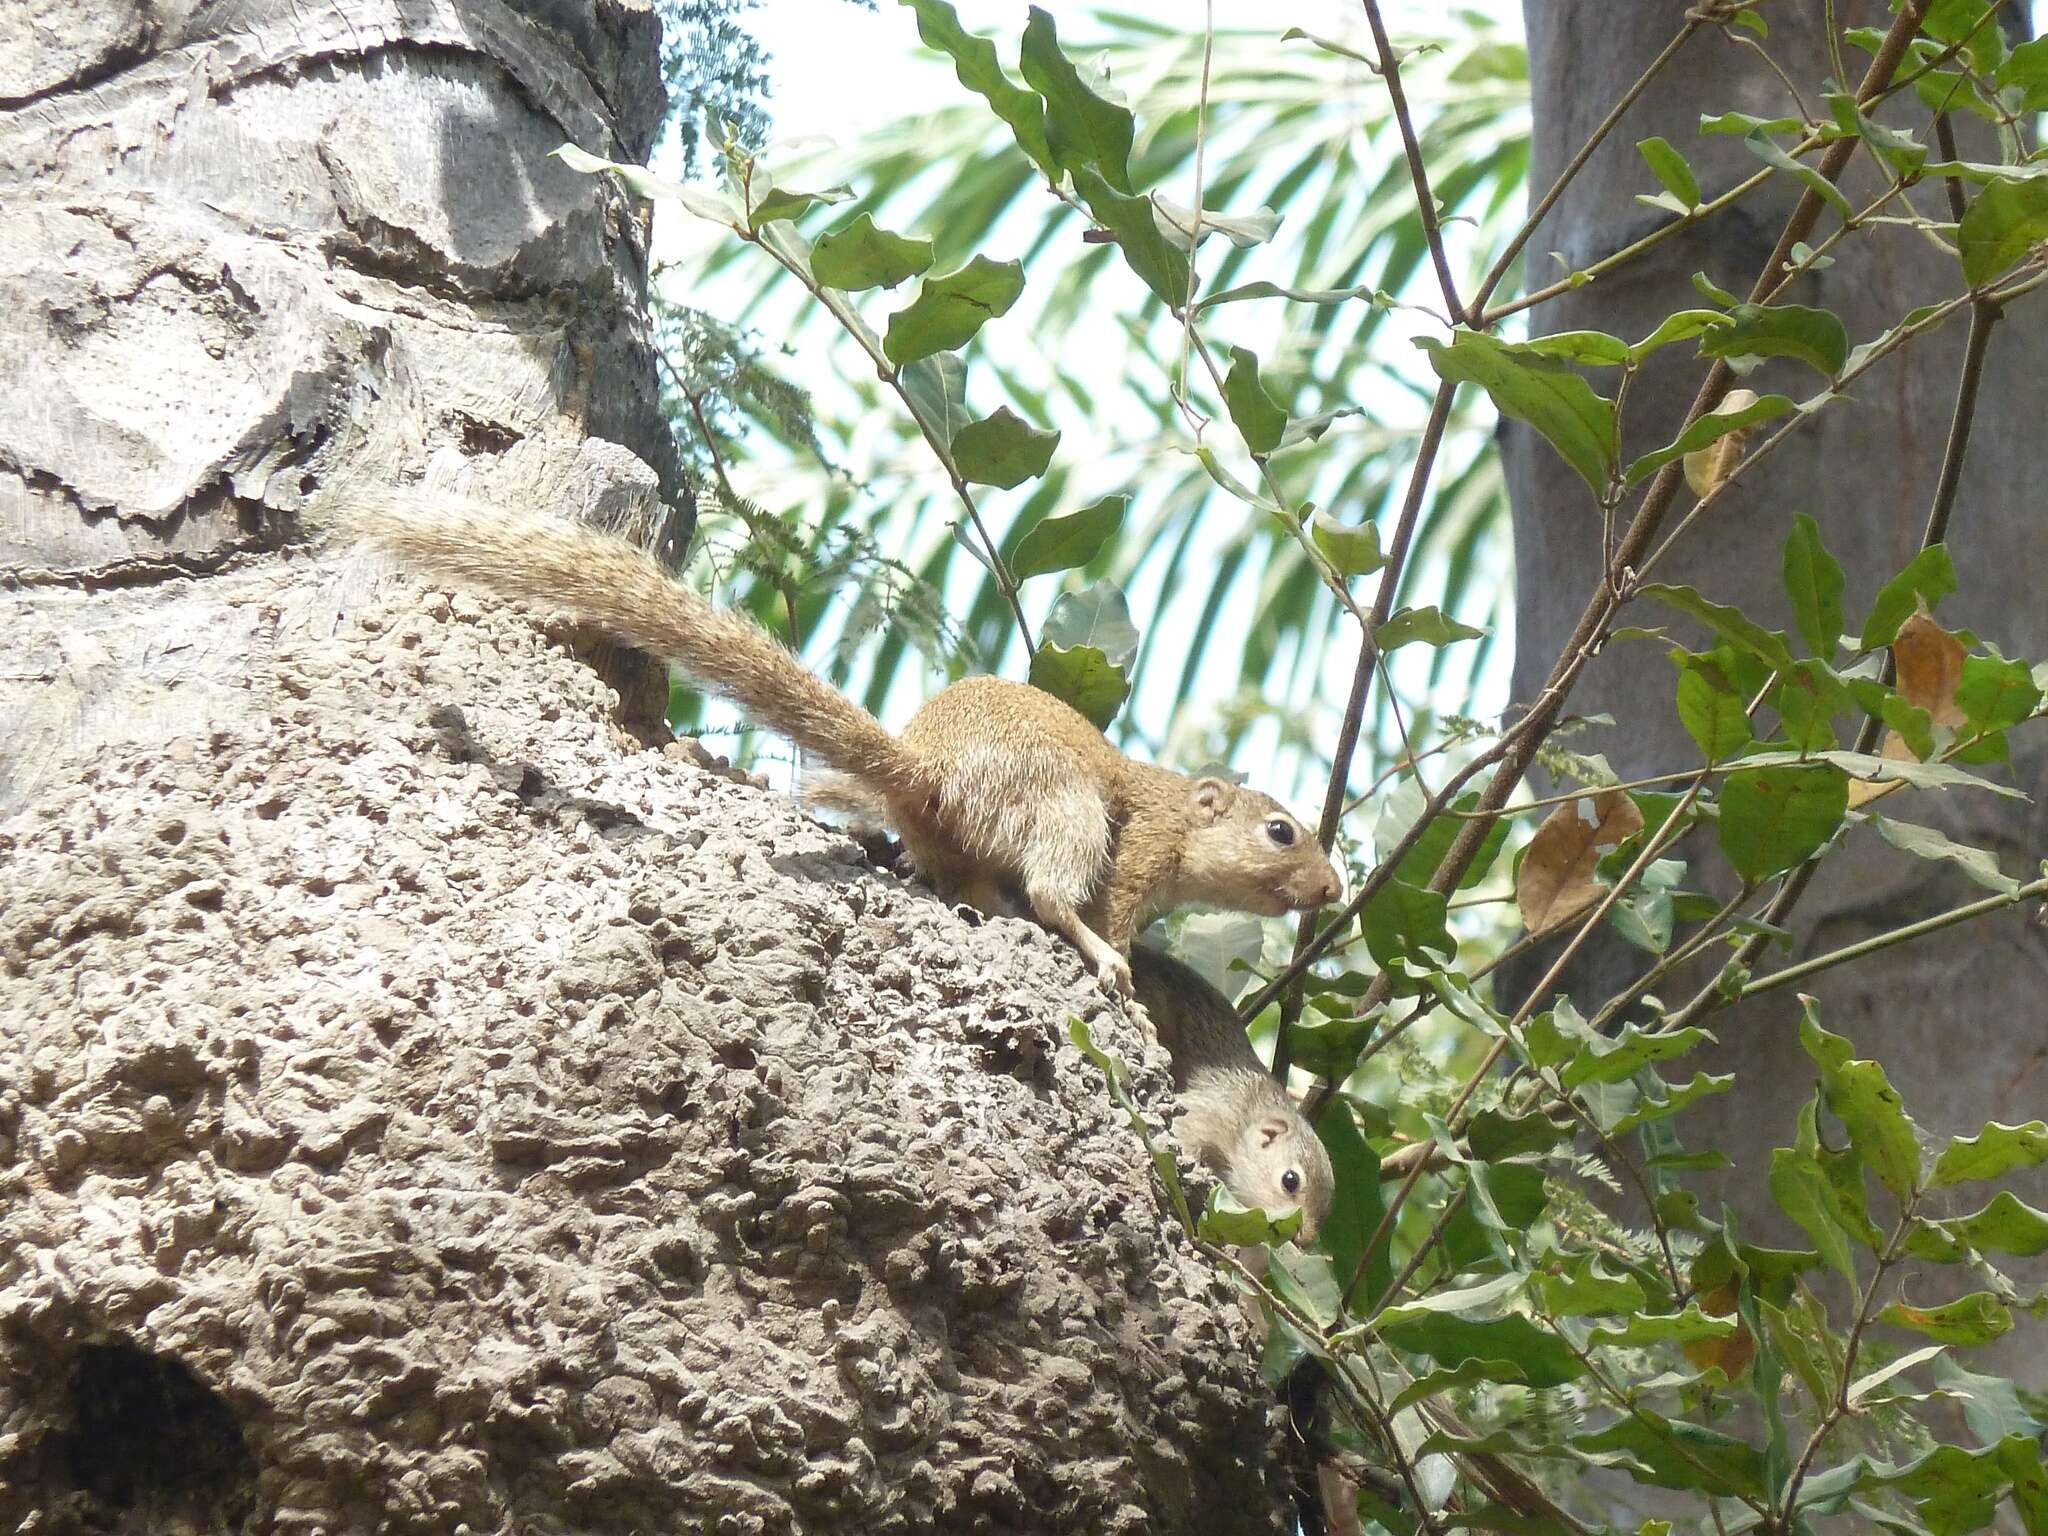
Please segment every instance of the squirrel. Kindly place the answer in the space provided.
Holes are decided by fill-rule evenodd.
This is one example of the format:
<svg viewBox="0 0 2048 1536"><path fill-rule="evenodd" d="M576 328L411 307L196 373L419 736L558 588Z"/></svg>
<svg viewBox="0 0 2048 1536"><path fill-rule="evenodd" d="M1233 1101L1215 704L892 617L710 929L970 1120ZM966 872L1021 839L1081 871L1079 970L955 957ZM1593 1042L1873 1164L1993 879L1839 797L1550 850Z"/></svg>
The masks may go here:
<svg viewBox="0 0 2048 1536"><path fill-rule="evenodd" d="M1261 1064L1231 1003L1193 969L1142 943L1130 952L1136 994L1169 1056L1180 1109L1173 1134L1190 1155L1213 1170L1237 1201L1277 1215L1298 1207L1302 1218L1296 1241L1311 1243L1329 1214L1335 1190L1335 1175L1325 1147L1284 1088Z"/></svg>
<svg viewBox="0 0 2048 1536"><path fill-rule="evenodd" d="M336 515L340 525L421 567L511 598L556 608L620 641L678 663L700 683L841 772L859 795L884 808L919 873L947 900L1002 914L1004 884L1020 887L1032 918L1075 945L1105 985L1131 996L1131 943L1154 916L1195 901L1267 915L1316 909L1340 897L1342 877L1306 827L1269 796L1214 776L1190 776L1128 758L1074 708L1036 687L987 675L957 680L929 699L897 737L745 616L713 607L644 551L615 535L561 518L509 513L471 502L390 491L349 497Z"/></svg>

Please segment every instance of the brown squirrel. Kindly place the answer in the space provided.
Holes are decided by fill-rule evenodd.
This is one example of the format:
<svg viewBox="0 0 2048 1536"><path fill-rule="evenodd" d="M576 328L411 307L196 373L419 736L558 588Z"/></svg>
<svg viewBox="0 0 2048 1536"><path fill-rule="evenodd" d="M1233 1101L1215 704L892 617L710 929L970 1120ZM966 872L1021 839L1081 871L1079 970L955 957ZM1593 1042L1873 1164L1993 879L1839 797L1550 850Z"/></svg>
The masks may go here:
<svg viewBox="0 0 2048 1536"><path fill-rule="evenodd" d="M883 806L920 874L948 899L1000 914L1005 883L1021 889L1033 918L1077 947L1103 981L1129 995L1131 942L1152 917L1197 901L1267 915L1318 908L1341 895L1342 877L1307 829L1271 797L1216 777L1194 777L1131 760L1073 708L1036 687L987 676L956 681L931 698L897 737L743 615L715 609L642 550L615 536L568 520L517 514L445 497L429 500L396 491L348 498L338 522L417 565L507 597L557 608L623 642L681 664L697 681L847 775L861 796Z"/></svg>
<svg viewBox="0 0 2048 1536"><path fill-rule="evenodd" d="M1325 1147L1286 1091L1261 1064L1231 1003L1190 967L1142 943L1130 952L1136 995L1168 1053L1181 1109L1173 1133L1190 1155L1212 1168L1238 1202L1278 1215L1296 1207L1303 1213L1297 1239L1303 1246L1312 1241L1330 1212L1336 1179Z"/></svg>

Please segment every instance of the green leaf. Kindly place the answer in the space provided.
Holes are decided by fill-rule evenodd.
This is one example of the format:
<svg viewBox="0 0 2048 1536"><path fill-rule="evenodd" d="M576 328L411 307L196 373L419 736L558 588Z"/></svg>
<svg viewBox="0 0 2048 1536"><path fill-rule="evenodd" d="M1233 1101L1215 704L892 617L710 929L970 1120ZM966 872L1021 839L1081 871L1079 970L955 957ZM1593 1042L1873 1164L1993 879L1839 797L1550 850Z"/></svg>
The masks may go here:
<svg viewBox="0 0 2048 1536"><path fill-rule="evenodd" d="M1029 682L1065 701L1102 729L1106 729L1130 692L1129 669L1138 648L1138 633L1131 623L1125 596L1112 582L1098 582L1078 593L1063 594L1047 620L1029 668Z"/></svg>
<svg viewBox="0 0 2048 1536"><path fill-rule="evenodd" d="M1957 583L1952 560L1944 544L1935 544L1923 550L1894 578L1880 589L1860 637L1860 648L1869 652L1891 644L1903 624L1916 609L1916 600L1931 610L1945 597L1956 590Z"/></svg>
<svg viewBox="0 0 2048 1536"><path fill-rule="evenodd" d="M1980 1251L1997 1251L2021 1257L2033 1257L2048 1251L2048 1214L2024 1203L2009 1191L2001 1191L1984 1207L1971 1215L1929 1223L1952 1238Z"/></svg>
<svg viewBox="0 0 2048 1536"><path fill-rule="evenodd" d="M1626 483L1634 485L1675 459L1697 451L1731 433L1783 415L1798 408L1789 397L1773 394L1763 396L1733 412L1709 412L1694 422L1673 442L1630 463L1624 475Z"/></svg>
<svg viewBox="0 0 2048 1536"><path fill-rule="evenodd" d="M1628 348L1628 360L1639 363L1663 346L1695 337L1707 330L1728 323L1725 315L1717 310L1689 309L1675 312L1664 319L1651 334Z"/></svg>
<svg viewBox="0 0 2048 1536"><path fill-rule="evenodd" d="M1774 1148L1768 1179L1771 1195L1782 1210L1806 1232L1825 1262L1853 1283L1855 1279L1854 1261L1849 1243L1850 1228L1834 1186L1814 1158L1794 1148Z"/></svg>
<svg viewBox="0 0 2048 1536"><path fill-rule="evenodd" d="M1434 817L1402 861L1396 876L1413 886L1428 886L1465 822L1460 816L1441 815ZM1404 836L1424 807L1420 788L1411 780L1383 798L1380 818L1374 829L1374 844L1387 849ZM1507 840L1509 818L1497 819L1456 885L1458 890L1472 889L1482 882ZM1478 790L1468 790L1453 802L1451 810L1470 814L1479 804Z"/></svg>
<svg viewBox="0 0 2048 1536"><path fill-rule="evenodd" d="M1341 1309L1341 1289L1328 1255L1317 1252L1307 1252L1290 1245L1272 1250L1267 1279L1275 1291L1319 1325L1326 1328L1335 1323Z"/></svg>
<svg viewBox="0 0 2048 1536"><path fill-rule="evenodd" d="M1996 181L1979 192L1966 210L1956 233L1965 280L1974 289L1998 278L2022 261L2035 246L2048 240L2048 180L2034 179L2016 182Z"/></svg>
<svg viewBox="0 0 2048 1536"><path fill-rule="evenodd" d="M1676 702L1682 724L1711 764L1736 755L1754 739L1748 717L1745 700L1717 685L1702 669L1689 666L1678 675Z"/></svg>
<svg viewBox="0 0 2048 1536"><path fill-rule="evenodd" d="M1867 1373L1851 1384L1845 1398L1847 1405L1853 1408L1858 1405L1880 1386L1899 1375L1942 1354L1948 1346L1930 1345L1910 1352L1873 1371Z"/></svg>
<svg viewBox="0 0 2048 1536"><path fill-rule="evenodd" d="M1722 1496L1745 1496L1758 1501L1765 1496L1762 1454L1744 1440L1682 1420L1668 1420L1647 1408L1640 1408L1598 1433L1572 1437L1572 1446L1580 1452L1595 1455L1623 1451L1631 1460L1623 1465L1637 1480L1668 1488L1705 1491Z"/></svg>
<svg viewBox="0 0 2048 1536"><path fill-rule="evenodd" d="M1532 1282L1534 1295L1545 1313L1554 1318L1580 1316L1625 1315L1640 1311L1650 1303L1639 1281L1627 1274L1613 1275L1606 1272L1597 1254L1583 1252L1569 1261L1561 1273L1537 1273Z"/></svg>
<svg viewBox="0 0 2048 1536"><path fill-rule="evenodd" d="M1847 809L1848 777L1830 764L1817 764L1806 767L1775 767L1730 774L1720 796L1719 843L1724 854L1745 880L1758 881L1801 863L1834 835Z"/></svg>
<svg viewBox="0 0 2048 1536"><path fill-rule="evenodd" d="M914 415L929 427L938 442L947 445L946 458L950 461L950 443L970 418L965 403L965 362L956 354L942 351L907 365L900 372L901 381Z"/></svg>
<svg viewBox="0 0 2048 1536"><path fill-rule="evenodd" d="M1024 277L1019 261L996 262L978 254L959 270L923 280L918 296L907 307L890 316L883 344L884 353L897 368L931 354L956 349L972 338L986 321L1007 313L1023 289Z"/></svg>
<svg viewBox="0 0 2048 1536"><path fill-rule="evenodd" d="M1336 1272L1349 1281L1386 1210L1377 1157L1362 1135L1343 1095L1331 1095L1315 1121L1316 1132L1330 1158L1336 1181L1335 1197L1319 1232L1319 1242L1332 1259ZM1366 1270L1359 1299L1368 1308L1378 1305L1392 1279L1392 1255L1388 1245L1382 1243Z"/></svg>
<svg viewBox="0 0 2048 1536"><path fill-rule="evenodd" d="M1957 843L1935 828L1897 821L1872 812L1871 823L1888 844L1924 859L1944 861L1954 864L1974 882L1991 890L2008 895L2019 889L2019 882L2000 871L1995 855L1988 850Z"/></svg>
<svg viewBox="0 0 2048 1536"><path fill-rule="evenodd" d="M1044 519L1022 536L1008 562L1013 577L1020 582L1033 576L1082 567L1091 562L1122 525L1131 498L1114 493L1071 515Z"/></svg>
<svg viewBox="0 0 2048 1536"><path fill-rule="evenodd" d="M1220 1183L1211 1186L1208 1201L1198 1223L1198 1235L1205 1240L1220 1244L1238 1246L1269 1246L1290 1241L1301 1227L1302 1213L1297 1208L1276 1219L1260 1208L1242 1206Z"/></svg>
<svg viewBox="0 0 2048 1536"><path fill-rule="evenodd" d="M1418 338L1439 378L1456 383L1475 383L1485 390L1500 413L1529 423L1556 448L1598 495L1605 495L1616 466L1618 446L1613 405L1566 365L1525 351L1476 332L1459 331L1448 346L1432 338Z"/></svg>
<svg viewBox="0 0 2048 1536"><path fill-rule="evenodd" d="M2007 1378L1971 1372L1946 1356L1937 1363L1934 1373L1936 1382L1950 1398L1960 1399L1968 1428L1982 1443L1993 1444L2010 1435L2018 1435L2037 1440L2048 1427L2021 1403L2014 1383Z"/></svg>
<svg viewBox="0 0 2048 1536"><path fill-rule="evenodd" d="M1845 195L1815 168L1796 159L1761 129L1747 134L1744 141L1746 147L1769 166L1795 178L1824 199L1846 222L1854 219L1854 210Z"/></svg>
<svg viewBox="0 0 2048 1536"><path fill-rule="evenodd" d="M1902 1202L1920 1186L1920 1166L1917 1133L1881 1066L1875 1061L1850 1059L1850 1042L1820 1027L1810 998L1805 1001L1799 1035L1804 1049L1820 1065L1825 1102L1846 1128L1858 1156Z"/></svg>
<svg viewBox="0 0 2048 1536"><path fill-rule="evenodd" d="M1929 1188L1940 1188L1971 1181L1995 1178L2016 1170L2033 1167L2048 1160L2048 1123L2037 1119L2017 1126L1990 1122L1974 1137L1952 1139L1937 1159L1929 1181Z"/></svg>
<svg viewBox="0 0 2048 1536"><path fill-rule="evenodd" d="M550 153L572 171L584 174L612 173L632 192L644 198L674 202L696 217L734 231L742 229L741 210L733 199L725 195L661 178L640 166L609 161L591 154L572 143L565 143Z"/></svg>
<svg viewBox="0 0 2048 1536"><path fill-rule="evenodd" d="M1422 1375L1396 1395L1388 1407L1388 1413L1393 1414L1445 1392L1487 1383L1520 1383L1524 1379L1519 1368L1510 1362L1473 1360L1452 1368L1435 1370Z"/></svg>
<svg viewBox="0 0 2048 1536"><path fill-rule="evenodd" d="M1412 643L1419 643L1438 648L1460 641L1482 637L1488 632L1448 618L1435 606L1402 608L1374 631L1374 639L1383 655Z"/></svg>
<svg viewBox="0 0 2048 1536"><path fill-rule="evenodd" d="M1826 310L1796 305L1764 305L1741 303L1729 311L1730 324L1706 332L1700 344L1700 355L1719 358L1784 356L1805 363L1830 378L1840 373L1847 361L1849 342L1842 320Z"/></svg>
<svg viewBox="0 0 2048 1536"><path fill-rule="evenodd" d="M1928 149L1909 134L1886 126L1872 119L1862 112L1853 94L1842 92L1829 92L1824 98L1836 123L1846 136L1860 137L1900 178L1910 180L1920 175L1928 159Z"/></svg>
<svg viewBox="0 0 2048 1536"><path fill-rule="evenodd" d="M1231 419L1254 456L1269 454L1280 444L1288 419L1287 412L1271 399L1260 380L1258 358L1248 349L1234 345L1230 350L1231 364L1223 384L1223 392Z"/></svg>
<svg viewBox="0 0 2048 1536"><path fill-rule="evenodd" d="M757 180L758 199L750 210L749 223L756 230L769 223L795 219L815 205L848 202L853 196L850 188L841 186L815 191L803 191L776 186L771 184L761 188Z"/></svg>
<svg viewBox="0 0 2048 1536"><path fill-rule="evenodd" d="M1691 587L1650 583L1640 588L1641 593L1689 615L1707 625L1739 650L1757 658L1773 671L1789 674L1795 664L1784 635L1756 624L1734 607L1711 602Z"/></svg>
<svg viewBox="0 0 2048 1536"><path fill-rule="evenodd" d="M951 449L956 469L965 481L1007 489L1044 473L1061 435L1059 431L1036 429L1004 405L989 417L962 426L953 439Z"/></svg>
<svg viewBox="0 0 2048 1536"><path fill-rule="evenodd" d="M1060 49L1052 16L1038 6L1031 6L1021 46L1020 67L1025 79L1044 99L1046 138L1056 167L1069 172L1092 168L1112 187L1123 193L1132 192L1128 163L1134 136L1134 119L1129 111L1104 99L1088 86Z"/></svg>
<svg viewBox="0 0 2048 1536"><path fill-rule="evenodd" d="M1943 1344L1972 1346L1988 1343L2012 1329L2013 1321L2005 1306L1990 1292L1975 1292L1941 1306L1918 1308L1899 1302L1886 1307L1878 1315L1878 1321L1920 1333Z"/></svg>
<svg viewBox="0 0 2048 1536"><path fill-rule="evenodd" d="M1538 1389L1561 1385L1583 1374L1584 1367L1564 1342L1526 1317L1518 1313L1483 1322L1437 1313L1418 1313L1414 1307L1388 1308L1379 1331L1383 1339L1398 1348L1430 1356L1442 1366L1453 1367L1473 1362L1503 1361L1515 1369L1528 1386Z"/></svg>
<svg viewBox="0 0 2048 1536"><path fill-rule="evenodd" d="M1575 330L1534 337L1515 345L1514 349L1519 355L1554 358L1586 366L1619 366L1630 360L1631 348L1618 337L1595 330Z"/></svg>
<svg viewBox="0 0 2048 1536"><path fill-rule="evenodd" d="M1701 135L1720 134L1749 136L1754 133L1791 133L1801 131L1806 126L1802 118L1794 117L1765 119L1737 111L1729 111L1716 115L1702 114L1699 129Z"/></svg>
<svg viewBox="0 0 2048 1536"><path fill-rule="evenodd" d="M1178 313L1188 300L1189 260L1159 229L1150 203L1145 197L1122 194L1091 169L1073 171L1074 185L1096 222L1111 233L1131 268L1170 309Z"/></svg>
<svg viewBox="0 0 2048 1536"><path fill-rule="evenodd" d="M1844 623L1842 601L1845 583L1842 570L1823 544L1817 522L1808 514L1799 512L1785 541L1783 555L1783 583L1792 604L1798 626L1811 654L1823 660L1832 657L1839 645Z"/></svg>
<svg viewBox="0 0 2048 1536"><path fill-rule="evenodd" d="M2014 91L2020 95L2014 109L2020 113L2033 113L2048 109L2048 37L2041 37L2014 47L1995 73L1995 82L2001 92Z"/></svg>
<svg viewBox="0 0 2048 1536"><path fill-rule="evenodd" d="M846 291L861 291L878 287L891 288L930 269L933 259L932 242L903 236L877 228L870 213L864 212L842 229L819 236L811 256L812 274L821 285Z"/></svg>
<svg viewBox="0 0 2048 1536"><path fill-rule="evenodd" d="M1954 701L1963 711L1971 733L1998 730L2027 720L2042 702L2042 691L2023 661L1973 656L1966 658Z"/></svg>
<svg viewBox="0 0 2048 1536"><path fill-rule="evenodd" d="M1703 1097L1728 1091L1735 1083L1735 1075L1698 1072L1689 1082L1671 1086L1663 1096L1646 1095L1638 1101L1635 1107L1613 1122L1602 1127L1608 1136L1620 1136L1647 1124L1676 1114Z"/></svg>
<svg viewBox="0 0 2048 1536"><path fill-rule="evenodd" d="M1347 578L1370 573L1382 568L1387 562L1380 549L1377 528L1371 521L1356 525L1340 522L1328 512L1318 511L1311 518L1309 531L1316 546L1339 573Z"/></svg>
<svg viewBox="0 0 2048 1536"><path fill-rule="evenodd" d="M1665 1031L1647 1031L1631 1023L1615 1038L1597 1037L1581 1048L1562 1072L1563 1085L1572 1090L1589 1083L1610 1083L1624 1081L1649 1064L1681 1056L1713 1036L1697 1027Z"/></svg>
<svg viewBox="0 0 2048 1536"><path fill-rule="evenodd" d="M1389 879L1361 912L1361 927L1369 952L1384 971L1398 959L1409 959L1425 970L1434 970L1455 956L1456 946L1445 925L1447 897L1432 891L1412 886L1399 879Z"/></svg>
<svg viewBox="0 0 2048 1536"><path fill-rule="evenodd" d="M1589 1346L1645 1347L1662 1342L1688 1343L1731 1336L1739 1326L1736 1318L1710 1316L1702 1311L1698 1302L1693 1301L1677 1314L1641 1314L1630 1318L1618 1328L1593 1328L1587 1340Z"/></svg>
<svg viewBox="0 0 2048 1536"><path fill-rule="evenodd" d="M1696 178L1683 155L1664 138L1652 136L1638 142L1636 146L1661 185L1689 209L1697 207L1701 201L1700 189Z"/></svg>
<svg viewBox="0 0 2048 1536"><path fill-rule="evenodd" d="M943 0L901 0L916 12L919 37L927 45L952 57L959 82L988 101L996 116L1010 127L1018 145L1049 181L1056 183L1060 178L1048 141L1044 104L1038 95L1017 86L1002 69L992 42L964 30L952 5Z"/></svg>
<svg viewBox="0 0 2048 1536"><path fill-rule="evenodd" d="M1490 1163L1526 1153L1547 1151L1570 1134L1544 1114L1535 1112L1520 1116L1511 1116L1489 1108L1474 1116L1467 1133L1467 1139L1473 1158Z"/></svg>
<svg viewBox="0 0 2048 1536"><path fill-rule="evenodd" d="M1317 290L1286 287L1269 281L1261 280L1225 290L1202 298L1196 307L1200 311L1219 305L1259 298L1285 298L1293 301L1322 306L1334 305L1353 300L1364 300L1383 308L1388 307L1392 301L1368 286L1331 290Z"/></svg>

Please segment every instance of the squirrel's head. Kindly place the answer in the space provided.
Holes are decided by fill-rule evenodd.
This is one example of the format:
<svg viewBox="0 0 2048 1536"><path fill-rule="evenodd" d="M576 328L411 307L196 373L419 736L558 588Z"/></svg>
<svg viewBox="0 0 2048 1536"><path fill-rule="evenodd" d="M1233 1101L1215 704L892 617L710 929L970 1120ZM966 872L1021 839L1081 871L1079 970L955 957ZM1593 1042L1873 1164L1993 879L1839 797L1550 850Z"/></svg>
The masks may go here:
<svg viewBox="0 0 2048 1536"><path fill-rule="evenodd" d="M1275 1112L1264 1115L1245 1129L1224 1182L1242 1204L1258 1206L1273 1216L1298 1208L1303 1216L1295 1241L1304 1247L1311 1243L1330 1212L1336 1181L1328 1154L1310 1126L1300 1115Z"/></svg>
<svg viewBox="0 0 2048 1536"><path fill-rule="evenodd" d="M1210 775L1190 781L1186 807L1188 832L1175 895L1181 901L1208 902L1265 915L1309 910L1338 901L1345 889L1340 871L1318 845L1314 833L1270 796Z"/></svg>

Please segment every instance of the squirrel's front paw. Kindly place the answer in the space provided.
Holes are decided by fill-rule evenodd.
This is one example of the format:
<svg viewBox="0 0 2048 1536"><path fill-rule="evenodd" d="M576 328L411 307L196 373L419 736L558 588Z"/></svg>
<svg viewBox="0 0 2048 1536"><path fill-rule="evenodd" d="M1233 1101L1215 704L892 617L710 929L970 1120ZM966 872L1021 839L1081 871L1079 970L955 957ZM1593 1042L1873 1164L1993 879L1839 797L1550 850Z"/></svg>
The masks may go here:
<svg viewBox="0 0 2048 1536"><path fill-rule="evenodd" d="M1097 967L1098 980L1108 989L1119 997L1129 1000L1136 998L1131 966L1127 958L1112 951L1102 958Z"/></svg>

